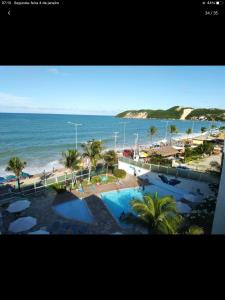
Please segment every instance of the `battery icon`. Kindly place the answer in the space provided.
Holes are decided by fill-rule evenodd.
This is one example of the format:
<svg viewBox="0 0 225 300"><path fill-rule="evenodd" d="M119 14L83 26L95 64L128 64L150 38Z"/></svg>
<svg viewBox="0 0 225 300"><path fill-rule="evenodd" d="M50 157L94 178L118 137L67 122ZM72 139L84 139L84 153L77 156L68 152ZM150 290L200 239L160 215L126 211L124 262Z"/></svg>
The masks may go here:
<svg viewBox="0 0 225 300"><path fill-rule="evenodd" d="M216 1L216 5L223 5L225 3L222 1Z"/></svg>

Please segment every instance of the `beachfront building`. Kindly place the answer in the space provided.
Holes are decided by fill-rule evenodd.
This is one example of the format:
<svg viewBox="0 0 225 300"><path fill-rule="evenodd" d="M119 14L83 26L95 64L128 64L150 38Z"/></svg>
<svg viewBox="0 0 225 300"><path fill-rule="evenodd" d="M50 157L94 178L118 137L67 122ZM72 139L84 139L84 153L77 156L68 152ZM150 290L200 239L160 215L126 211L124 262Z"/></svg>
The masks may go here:
<svg viewBox="0 0 225 300"><path fill-rule="evenodd" d="M155 154L165 158L173 156L176 156L180 154L181 152L180 150L173 148L175 147L169 146L163 146L165 147L161 147L158 149L152 149L148 152L152 155L154 155Z"/></svg>
<svg viewBox="0 0 225 300"><path fill-rule="evenodd" d="M215 210L213 226L212 230L212 234L225 234L225 183L225 158L224 160L225 147L223 148L222 163L222 169L219 188L217 199L216 210Z"/></svg>

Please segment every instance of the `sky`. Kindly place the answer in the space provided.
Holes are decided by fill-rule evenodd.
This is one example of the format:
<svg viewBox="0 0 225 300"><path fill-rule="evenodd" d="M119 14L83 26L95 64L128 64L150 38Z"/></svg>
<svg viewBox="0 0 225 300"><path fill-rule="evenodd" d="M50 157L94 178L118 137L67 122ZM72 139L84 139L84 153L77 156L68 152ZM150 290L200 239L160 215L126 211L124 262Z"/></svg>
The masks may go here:
<svg viewBox="0 0 225 300"><path fill-rule="evenodd" d="M88 115L114 115L125 110L138 109L167 109L175 105L197 108L221 108L225 109L225 66L0 66L0 112L25 113L81 114Z"/></svg>

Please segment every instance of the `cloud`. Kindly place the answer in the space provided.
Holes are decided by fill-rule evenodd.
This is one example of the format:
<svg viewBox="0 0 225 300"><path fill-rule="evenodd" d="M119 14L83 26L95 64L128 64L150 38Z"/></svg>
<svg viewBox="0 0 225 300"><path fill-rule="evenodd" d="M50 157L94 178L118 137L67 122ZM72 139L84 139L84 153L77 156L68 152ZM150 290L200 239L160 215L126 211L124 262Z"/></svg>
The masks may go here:
<svg viewBox="0 0 225 300"><path fill-rule="evenodd" d="M49 67L48 72L55 75L60 75L65 76L66 75L70 75L70 73L61 71L60 69L53 67L55 68L50 68Z"/></svg>
<svg viewBox="0 0 225 300"><path fill-rule="evenodd" d="M13 107L16 106L23 106L30 105L33 103L29 100L32 98L28 97L23 97L10 94L6 93L4 93L0 92L0 105L3 106Z"/></svg>
<svg viewBox="0 0 225 300"><path fill-rule="evenodd" d="M63 114L98 115L114 115L119 112L112 109L107 110L100 106L99 109L86 109L82 107L70 105L64 106L59 106L55 105L51 107L49 106L40 106L31 98L0 92L0 112L4 112L25 113L42 113Z"/></svg>

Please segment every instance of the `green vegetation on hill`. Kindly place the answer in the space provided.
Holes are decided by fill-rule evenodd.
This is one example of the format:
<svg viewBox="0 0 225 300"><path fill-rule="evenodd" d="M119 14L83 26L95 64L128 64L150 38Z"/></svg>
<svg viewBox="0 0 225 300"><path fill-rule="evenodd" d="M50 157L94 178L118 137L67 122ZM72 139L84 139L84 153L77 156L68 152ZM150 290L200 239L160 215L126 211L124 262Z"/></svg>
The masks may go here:
<svg viewBox="0 0 225 300"><path fill-rule="evenodd" d="M190 107L183 107L175 106L165 110L152 110L148 109L134 110L128 110L123 112L116 115L116 117L123 118L130 117L134 116L133 117L137 116L138 113L147 113L147 117L145 118L167 119L180 119L183 113L184 109L192 108ZM194 109L189 113L185 119L200 119L212 121L225 121L225 110L223 109L219 109L214 108L210 109ZM133 114L129 116L128 115L129 113Z"/></svg>
<svg viewBox="0 0 225 300"><path fill-rule="evenodd" d="M202 116L206 117L208 121L209 120L216 121L221 121L225 120L225 110L221 109L216 109L216 108L214 109L195 109L188 115L186 119L198 118Z"/></svg>
<svg viewBox="0 0 225 300"><path fill-rule="evenodd" d="M184 107L180 108L179 106L174 106L169 109L165 110L151 110L147 109L137 110L130 110L117 114L116 117L123 118L124 116L125 118L128 113L133 113L133 114L146 112L147 114L147 118L151 118L168 119L180 119L184 109L188 107Z"/></svg>

